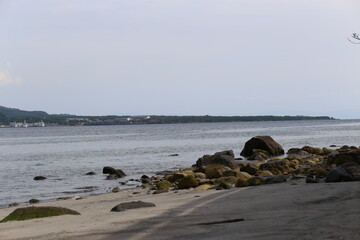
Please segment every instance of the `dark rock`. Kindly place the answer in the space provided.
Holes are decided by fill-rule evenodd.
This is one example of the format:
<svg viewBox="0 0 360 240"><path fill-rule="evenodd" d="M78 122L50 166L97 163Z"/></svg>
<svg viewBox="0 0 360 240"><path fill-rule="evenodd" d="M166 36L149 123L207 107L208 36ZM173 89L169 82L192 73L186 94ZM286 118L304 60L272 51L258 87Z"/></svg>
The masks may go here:
<svg viewBox="0 0 360 240"><path fill-rule="evenodd" d="M170 154L172 155L168 155L171 157L179 156L179 154Z"/></svg>
<svg viewBox="0 0 360 240"><path fill-rule="evenodd" d="M235 187L248 187L249 185L249 184L246 180L242 180L241 179L237 180L237 182L235 183Z"/></svg>
<svg viewBox="0 0 360 240"><path fill-rule="evenodd" d="M19 203L13 202L15 203L11 203L7 206L11 207L14 207L19 205Z"/></svg>
<svg viewBox="0 0 360 240"><path fill-rule="evenodd" d="M91 171L91 172L86 173L86 175L96 175L96 173Z"/></svg>
<svg viewBox="0 0 360 240"><path fill-rule="evenodd" d="M256 136L251 139L245 143L244 149L242 151L240 155L247 157L249 157L253 155L253 150L256 149L264 150L268 152L270 156L275 156L284 154L284 149L273 139L269 136Z"/></svg>
<svg viewBox="0 0 360 240"><path fill-rule="evenodd" d="M116 187L112 189L112 192L115 193L120 192L120 188L118 187Z"/></svg>
<svg viewBox="0 0 360 240"><path fill-rule="evenodd" d="M298 148L293 148L289 149L287 153L288 157L300 157L309 155L309 152L306 151L302 149Z"/></svg>
<svg viewBox="0 0 360 240"><path fill-rule="evenodd" d="M343 168L341 167L337 167L330 170L330 171L326 177L325 182L338 182L355 181L355 180L354 176Z"/></svg>
<svg viewBox="0 0 360 240"><path fill-rule="evenodd" d="M281 183L286 182L286 176L285 176L279 175L281 176L273 176L265 177L264 180L264 184L270 184Z"/></svg>
<svg viewBox="0 0 360 240"><path fill-rule="evenodd" d="M331 145L328 147L332 147L333 148L338 146L335 145Z"/></svg>
<svg viewBox="0 0 360 240"><path fill-rule="evenodd" d="M256 167L249 164L245 164L247 165L243 165L240 169L240 171L246 172L250 174L251 175L257 175L259 171Z"/></svg>
<svg viewBox="0 0 360 240"><path fill-rule="evenodd" d="M107 166L103 168L103 174L114 174L118 175L119 178L125 177L127 175L120 169L116 169L112 167Z"/></svg>
<svg viewBox="0 0 360 240"><path fill-rule="evenodd" d="M43 180L48 179L46 177L42 176L37 176L33 178L35 179L33 180Z"/></svg>
<svg viewBox="0 0 360 240"><path fill-rule="evenodd" d="M81 214L77 212L70 209L58 207L26 207L24 208L19 208L15 210L9 215L1 221L0 222L15 221L27 220L30 219L48 217L53 216L68 215L66 214L75 215L79 215Z"/></svg>
<svg viewBox="0 0 360 240"><path fill-rule="evenodd" d="M308 175L306 178L306 183L319 183L319 182L316 177L317 176L312 175Z"/></svg>
<svg viewBox="0 0 360 240"><path fill-rule="evenodd" d="M238 169L238 165L233 157L229 155L220 155L214 154L216 155L213 155L207 165L222 165L230 168L231 169Z"/></svg>
<svg viewBox="0 0 360 240"><path fill-rule="evenodd" d="M117 174L111 174L107 176L106 180L115 180L119 178Z"/></svg>
<svg viewBox="0 0 360 240"><path fill-rule="evenodd" d="M30 199L29 202L31 204L35 204L41 202L37 199Z"/></svg>
<svg viewBox="0 0 360 240"><path fill-rule="evenodd" d="M233 158L235 162L235 156L233 151L231 150L223 150L225 151L217 152L212 155L205 155L197 160L196 165L196 167L201 168L209 164L212 160L222 158L218 156L228 156L223 158Z"/></svg>
<svg viewBox="0 0 360 240"><path fill-rule="evenodd" d="M142 175L140 179L148 179L150 178L146 175Z"/></svg>
<svg viewBox="0 0 360 240"><path fill-rule="evenodd" d="M157 206L153 203L140 201L132 201L134 202L129 202L121 203L112 208L111 211L116 212L126 211L127 210L141 208L151 207L155 207Z"/></svg>
<svg viewBox="0 0 360 240"><path fill-rule="evenodd" d="M258 149L253 149L253 155L248 158L248 160L253 160L264 161L269 158L269 153L267 151Z"/></svg>
<svg viewBox="0 0 360 240"><path fill-rule="evenodd" d="M217 188L216 187L217 190L224 189L231 189L232 185L230 183L224 182L220 182Z"/></svg>

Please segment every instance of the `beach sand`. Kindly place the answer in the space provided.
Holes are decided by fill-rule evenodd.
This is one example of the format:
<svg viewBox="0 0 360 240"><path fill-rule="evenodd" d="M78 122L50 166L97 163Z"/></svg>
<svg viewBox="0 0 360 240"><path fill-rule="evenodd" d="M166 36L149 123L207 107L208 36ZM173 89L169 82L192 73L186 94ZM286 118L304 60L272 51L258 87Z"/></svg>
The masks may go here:
<svg viewBox="0 0 360 240"><path fill-rule="evenodd" d="M153 239L256 239L360 239L360 182L306 184L304 179L290 180L284 183L244 188L233 188L229 190L210 190L202 191L186 190L172 191L158 195L148 194L146 189L132 189L119 192L86 197L80 200L65 200L38 204L35 206L57 206L69 208L81 212L80 216L70 215L4 223L0 223L0 239L4 240L13 239L108 239L144 240ZM135 209L122 212L110 212L111 208L120 203L139 200L155 203L157 207ZM0 209L1 220L17 207Z"/></svg>

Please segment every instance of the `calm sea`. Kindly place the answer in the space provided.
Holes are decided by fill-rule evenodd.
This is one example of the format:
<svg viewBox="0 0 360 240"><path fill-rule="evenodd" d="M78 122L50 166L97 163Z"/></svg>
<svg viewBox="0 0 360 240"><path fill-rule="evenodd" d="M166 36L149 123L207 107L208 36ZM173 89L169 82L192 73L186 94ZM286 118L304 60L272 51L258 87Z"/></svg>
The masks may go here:
<svg viewBox="0 0 360 240"><path fill-rule="evenodd" d="M0 207L4 207L13 202L26 203L31 197L46 201L66 196L78 196L106 192L117 186L124 188L129 186L120 186L119 182L139 177L143 174L154 175L156 171L165 170L175 170L180 168L189 167L200 157L205 154L211 154L221 150L232 149L238 157L245 142L253 136L262 135L270 135L284 147L285 151L292 147L300 147L307 145L322 147L328 147L333 144L340 146L346 144L360 146L360 120L334 120L330 121L304 121L258 122L214 123L184 124L108 126L71 127L19 128L0 129L0 177L1 181L0 196ZM111 166L122 169L128 176L126 178L112 181L106 179L102 172L103 166ZM39 175L47 177L46 181L34 181L33 178ZM85 176L88 171L96 171L96 176ZM176 157L171 157L172 154L180 154Z"/></svg>

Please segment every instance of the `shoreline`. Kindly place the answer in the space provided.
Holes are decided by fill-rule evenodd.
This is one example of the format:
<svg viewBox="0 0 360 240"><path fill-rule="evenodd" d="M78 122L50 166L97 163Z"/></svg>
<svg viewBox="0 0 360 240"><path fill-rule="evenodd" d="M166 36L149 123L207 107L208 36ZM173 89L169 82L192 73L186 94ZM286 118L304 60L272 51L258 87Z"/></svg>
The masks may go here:
<svg viewBox="0 0 360 240"><path fill-rule="evenodd" d="M357 192L360 182L321 184L307 184L302 180L298 179L279 184L275 184L244 188L235 188L220 191L212 190L201 191L187 190L182 190L160 194L147 194L148 189L140 189L124 190L117 193L109 193L86 197L80 200L65 200L38 204L35 206L57 206L66 207L81 213L78 217L68 215L29 220L0 223L0 239L6 240L21 239L115 239L237 239L325 239L347 239L360 237L360 233L357 222L360 216L360 212L356 210L360 196ZM128 210L120 213L110 212L110 209L119 203L139 200L155 203L156 207L152 208L144 208ZM16 208L0 209L1 219Z"/></svg>

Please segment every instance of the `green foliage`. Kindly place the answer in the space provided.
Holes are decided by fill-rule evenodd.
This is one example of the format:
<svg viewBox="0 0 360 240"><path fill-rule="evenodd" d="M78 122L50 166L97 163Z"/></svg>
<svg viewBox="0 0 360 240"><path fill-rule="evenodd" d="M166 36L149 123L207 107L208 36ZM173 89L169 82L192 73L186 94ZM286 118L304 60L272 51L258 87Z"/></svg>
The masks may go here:
<svg viewBox="0 0 360 240"><path fill-rule="evenodd" d="M68 215L66 214L75 215L79 215L81 214L77 212L70 209L57 207L27 207L23 208L19 208L15 210L1 221L0 222L16 221L27 220L37 218L41 218L53 216Z"/></svg>

